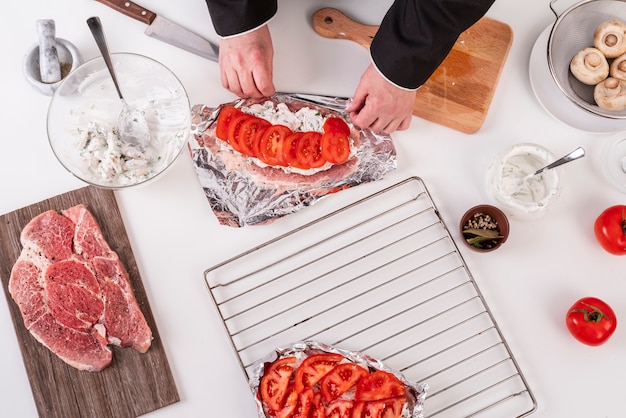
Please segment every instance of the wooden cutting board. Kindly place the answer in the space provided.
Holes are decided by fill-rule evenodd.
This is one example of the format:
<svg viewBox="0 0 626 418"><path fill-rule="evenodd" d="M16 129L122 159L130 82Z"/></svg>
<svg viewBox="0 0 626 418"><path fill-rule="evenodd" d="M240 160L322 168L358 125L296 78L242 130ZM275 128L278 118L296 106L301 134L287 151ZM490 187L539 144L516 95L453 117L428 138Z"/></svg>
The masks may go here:
<svg viewBox="0 0 626 418"><path fill-rule="evenodd" d="M180 400L158 331L155 323L135 260L113 192L90 186L63 194L0 216L0 275L37 408L40 417L135 417L174 403ZM86 204L100 224L103 233L111 248L117 252L128 271L135 295L145 317L153 332L154 339L149 350L142 355L131 348L113 348L113 361L109 367L100 372L79 371L63 362L35 339L24 326L20 310L8 292L8 283L11 270L22 249L19 238L22 229L32 218L45 211L51 209L59 211L81 203Z"/></svg>
<svg viewBox="0 0 626 418"><path fill-rule="evenodd" d="M509 25L487 17L484 17L460 35L451 52L429 79L416 93L416 101L413 114L422 118L468 134L477 132L484 122L513 38L513 32ZM335 8L325 8L317 11L313 16L313 27L318 34L330 38L352 40L369 49L373 38L380 26L366 25L354 21Z"/></svg>

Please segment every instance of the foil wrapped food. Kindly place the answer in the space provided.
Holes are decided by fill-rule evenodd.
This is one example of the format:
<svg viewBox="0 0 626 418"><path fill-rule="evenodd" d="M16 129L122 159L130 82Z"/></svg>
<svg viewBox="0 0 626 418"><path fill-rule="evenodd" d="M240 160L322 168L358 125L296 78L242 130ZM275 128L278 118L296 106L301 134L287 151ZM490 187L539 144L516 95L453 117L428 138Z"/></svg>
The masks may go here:
<svg viewBox="0 0 626 418"><path fill-rule="evenodd" d="M249 383L252 392L257 406L258 418L268 418L259 394L260 385L266 365L282 358L294 356L300 361L311 355L321 353L331 353L343 355L346 359L362 366L371 371L380 370L392 373L406 386L407 392L405 405L402 412L402 418L424 418L424 404L429 384L422 382L418 383L408 381L401 373L389 368L379 360L375 359L364 353L349 351L316 341L302 341L283 347L278 347L265 358L258 361L253 367Z"/></svg>
<svg viewBox="0 0 626 418"><path fill-rule="evenodd" d="M190 153L201 185L214 213L221 224L236 227L267 223L311 205L324 196L364 183L378 180L397 167L395 147L389 134L378 134L366 129L359 129L353 126L346 111L348 99L320 96L278 93L270 98L258 99L242 99L214 107L195 105L192 109L192 134L189 141ZM318 110L322 115L333 115L341 117L349 124L353 133L353 152L347 162L332 166L324 170L305 174L278 167L265 166L254 159L245 156L224 145L215 135L215 125L221 109L228 105L240 107L269 101L276 104L283 103L292 111L307 107Z"/></svg>

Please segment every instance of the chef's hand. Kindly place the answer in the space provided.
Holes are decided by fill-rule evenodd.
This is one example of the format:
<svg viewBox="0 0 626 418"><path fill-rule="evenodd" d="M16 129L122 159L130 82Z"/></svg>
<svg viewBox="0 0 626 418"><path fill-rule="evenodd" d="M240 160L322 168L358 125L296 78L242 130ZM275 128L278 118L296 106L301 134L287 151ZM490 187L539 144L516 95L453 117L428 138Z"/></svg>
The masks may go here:
<svg viewBox="0 0 626 418"><path fill-rule="evenodd" d="M347 109L354 124L361 128L366 128L376 132L392 133L397 130L405 130L409 128L415 103L416 92L399 88L385 79L371 63L362 76L358 85L351 104Z"/></svg>
<svg viewBox="0 0 626 418"><path fill-rule="evenodd" d="M268 26L264 25L258 29L248 33L229 38L222 39L220 43L219 60L221 80L223 86L241 98L260 98L270 96L276 92L273 82L273 46Z"/></svg>

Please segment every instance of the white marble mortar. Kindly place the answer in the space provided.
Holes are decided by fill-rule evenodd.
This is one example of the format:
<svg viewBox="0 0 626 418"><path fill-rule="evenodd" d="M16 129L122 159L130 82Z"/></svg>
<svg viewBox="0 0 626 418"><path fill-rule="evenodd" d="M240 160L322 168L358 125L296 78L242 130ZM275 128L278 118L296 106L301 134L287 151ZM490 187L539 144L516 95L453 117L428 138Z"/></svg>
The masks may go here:
<svg viewBox="0 0 626 418"><path fill-rule="evenodd" d="M54 83L48 83L42 82L41 77L39 57L39 43L35 43L26 53L23 60L23 72L27 80L36 90L45 95L52 96L54 92L71 71L81 65L83 61L82 56L77 48L70 42L61 38L56 38L58 56L61 67L61 80Z"/></svg>

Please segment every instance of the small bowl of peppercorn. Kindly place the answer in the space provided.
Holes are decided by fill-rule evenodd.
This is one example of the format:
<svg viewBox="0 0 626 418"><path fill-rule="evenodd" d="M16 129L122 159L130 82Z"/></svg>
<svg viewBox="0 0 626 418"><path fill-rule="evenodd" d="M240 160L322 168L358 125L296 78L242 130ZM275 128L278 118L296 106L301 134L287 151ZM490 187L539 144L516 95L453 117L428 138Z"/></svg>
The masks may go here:
<svg viewBox="0 0 626 418"><path fill-rule="evenodd" d="M477 205L466 212L462 217L460 223L460 232L464 242L470 248L478 252L489 252L497 249L507 240L509 233L509 223L507 218L503 211L496 207L491 205Z"/></svg>

